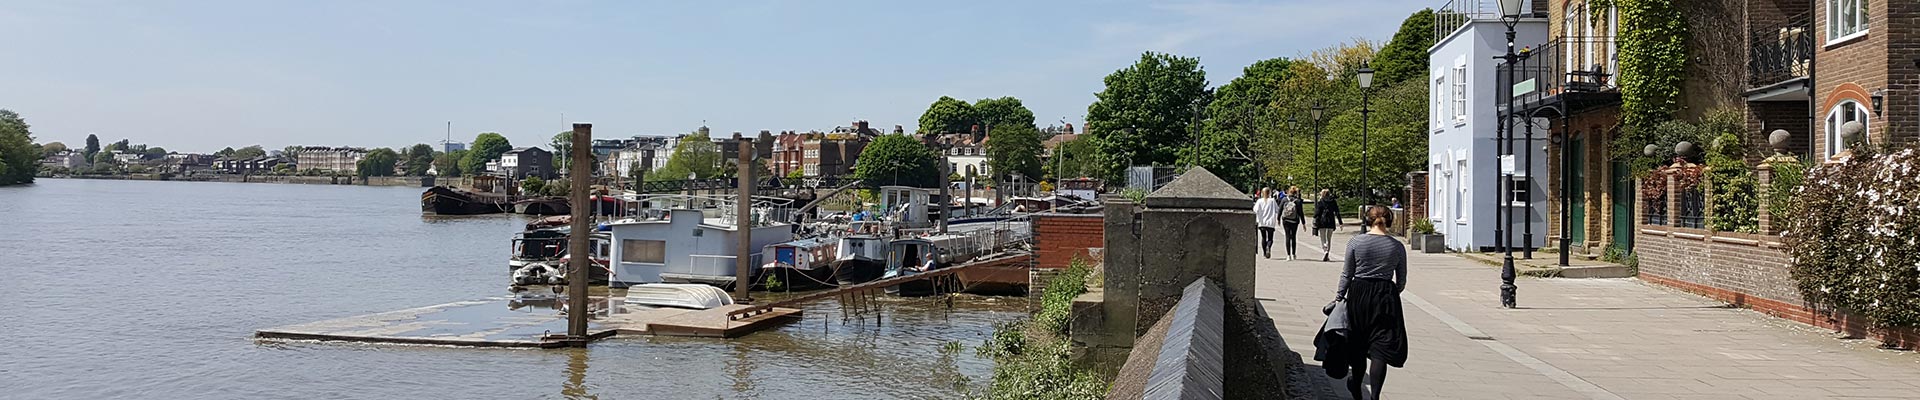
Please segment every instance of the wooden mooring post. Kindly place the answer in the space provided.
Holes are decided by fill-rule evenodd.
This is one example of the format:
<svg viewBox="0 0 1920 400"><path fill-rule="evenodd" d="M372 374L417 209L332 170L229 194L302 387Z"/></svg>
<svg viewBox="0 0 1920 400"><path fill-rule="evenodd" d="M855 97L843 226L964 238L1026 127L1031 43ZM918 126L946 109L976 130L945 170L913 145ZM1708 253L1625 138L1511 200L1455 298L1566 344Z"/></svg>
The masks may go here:
<svg viewBox="0 0 1920 400"><path fill-rule="evenodd" d="M588 293L589 268L593 267L590 258L589 237L593 229L592 208L584 206L590 201L591 152L577 149L591 149L591 123L573 123L572 128L572 146L569 177L570 181L571 232L569 236L568 289L568 332L565 340L570 346L583 347L589 340L587 320L589 316Z"/></svg>

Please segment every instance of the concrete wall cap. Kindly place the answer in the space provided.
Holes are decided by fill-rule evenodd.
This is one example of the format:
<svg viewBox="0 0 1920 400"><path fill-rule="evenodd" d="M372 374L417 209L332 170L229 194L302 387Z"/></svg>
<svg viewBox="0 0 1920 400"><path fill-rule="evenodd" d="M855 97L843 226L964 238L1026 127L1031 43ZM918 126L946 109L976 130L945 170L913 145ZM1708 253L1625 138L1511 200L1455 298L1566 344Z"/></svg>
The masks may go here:
<svg viewBox="0 0 1920 400"><path fill-rule="evenodd" d="M1145 197L1144 204L1150 207L1193 208L1213 208L1230 209L1251 208L1253 201L1248 195L1234 188L1203 167L1193 167L1167 185Z"/></svg>

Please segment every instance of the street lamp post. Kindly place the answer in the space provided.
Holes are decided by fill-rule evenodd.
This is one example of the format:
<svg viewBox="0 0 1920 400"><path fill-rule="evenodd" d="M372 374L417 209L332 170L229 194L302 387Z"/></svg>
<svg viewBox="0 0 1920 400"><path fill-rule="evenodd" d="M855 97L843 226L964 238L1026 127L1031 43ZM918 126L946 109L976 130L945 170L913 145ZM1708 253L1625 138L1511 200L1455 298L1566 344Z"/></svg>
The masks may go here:
<svg viewBox="0 0 1920 400"><path fill-rule="evenodd" d="M1315 188L1324 189L1320 180L1320 158L1319 154L1321 135L1322 137L1320 122L1326 108L1316 99L1310 109L1310 115L1312 120L1314 140L1314 164L1313 171L1314 175L1313 182Z"/></svg>
<svg viewBox="0 0 1920 400"><path fill-rule="evenodd" d="M1368 124L1370 111L1370 92L1374 70L1368 67L1367 63L1363 62L1357 72L1357 81L1363 95L1363 101L1360 110L1362 117L1362 161L1361 188L1364 192L1364 206L1369 207L1374 205L1374 194L1370 185L1370 166L1368 140ZM1363 210L1360 217L1363 231L1371 226L1366 210Z"/></svg>
<svg viewBox="0 0 1920 400"><path fill-rule="evenodd" d="M1503 224L1511 221L1504 221L1503 210L1508 208L1503 200L1506 195L1506 186L1512 180L1498 171L1500 162L1496 161L1496 172L1491 174L1495 180L1493 203L1496 218L1495 243L1505 255L1502 266L1500 292L1502 306L1506 308L1517 308L1514 261L1505 236L1507 232ZM1514 78L1515 63L1521 58L1515 51L1515 30L1527 1L1523 0L1500 0L1497 4L1502 21L1506 28L1506 53L1498 58L1502 60L1507 68L1507 80L1505 85L1511 85ZM1503 144L1510 147L1506 133L1509 132L1513 96L1509 93L1505 98L1507 104L1496 130L1496 160L1503 160L1505 152L1501 150ZM1495 93L1502 93L1502 88L1497 87Z"/></svg>

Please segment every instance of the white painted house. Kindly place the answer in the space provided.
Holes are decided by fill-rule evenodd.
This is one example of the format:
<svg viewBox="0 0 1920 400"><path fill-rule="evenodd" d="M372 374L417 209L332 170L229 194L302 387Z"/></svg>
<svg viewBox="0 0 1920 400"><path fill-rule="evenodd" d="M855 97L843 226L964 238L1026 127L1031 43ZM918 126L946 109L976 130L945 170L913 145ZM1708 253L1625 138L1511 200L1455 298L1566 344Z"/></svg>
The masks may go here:
<svg viewBox="0 0 1920 400"><path fill-rule="evenodd" d="M1482 250L1494 247L1496 213L1512 207L1512 216L1522 217L1526 202L1512 202L1514 194L1508 192L1506 202L1488 200L1498 191L1496 174L1501 170L1495 132L1501 122L1498 107L1504 107L1499 87L1505 78L1498 76L1500 61L1494 57L1506 54L1505 24L1501 19L1494 0L1455 0L1443 6L1436 20L1436 43L1429 49L1431 94L1430 103L1429 174L1428 215L1437 232L1445 235L1447 248L1458 250ZM1536 246L1546 242L1544 179L1532 180L1517 176L1519 198L1530 198L1535 204L1533 240ZM1546 41L1550 25L1543 14L1523 18L1515 25L1516 41L1521 47ZM1534 175L1547 176L1545 125L1535 127ZM1519 240L1523 224L1516 221L1511 237ZM1526 160L1522 146L1514 146L1520 161ZM1544 1L1535 1L1537 10L1546 10Z"/></svg>

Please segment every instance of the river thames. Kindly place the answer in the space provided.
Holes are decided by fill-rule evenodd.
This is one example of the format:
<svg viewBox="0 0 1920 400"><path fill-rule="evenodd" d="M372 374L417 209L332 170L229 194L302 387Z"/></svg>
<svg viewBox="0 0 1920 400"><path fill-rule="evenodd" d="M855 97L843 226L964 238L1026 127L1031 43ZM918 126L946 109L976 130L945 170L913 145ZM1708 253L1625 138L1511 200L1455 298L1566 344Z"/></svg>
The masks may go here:
<svg viewBox="0 0 1920 400"><path fill-rule="evenodd" d="M10 298L0 315L0 397L44 399L139 398L484 398L827 399L958 398L989 385L993 363L973 353L997 323L1022 317L1027 298L958 296L950 308L931 299L882 298L881 322L843 322L839 305L831 301L812 304L801 322L735 339L624 337L598 342L585 349L529 350L260 341L251 337L255 329L505 295L509 240L526 220L520 216L428 217L419 213L419 188L269 184L41 179L34 185L0 188L0 291ZM945 346L949 341L965 345L959 352Z"/></svg>

